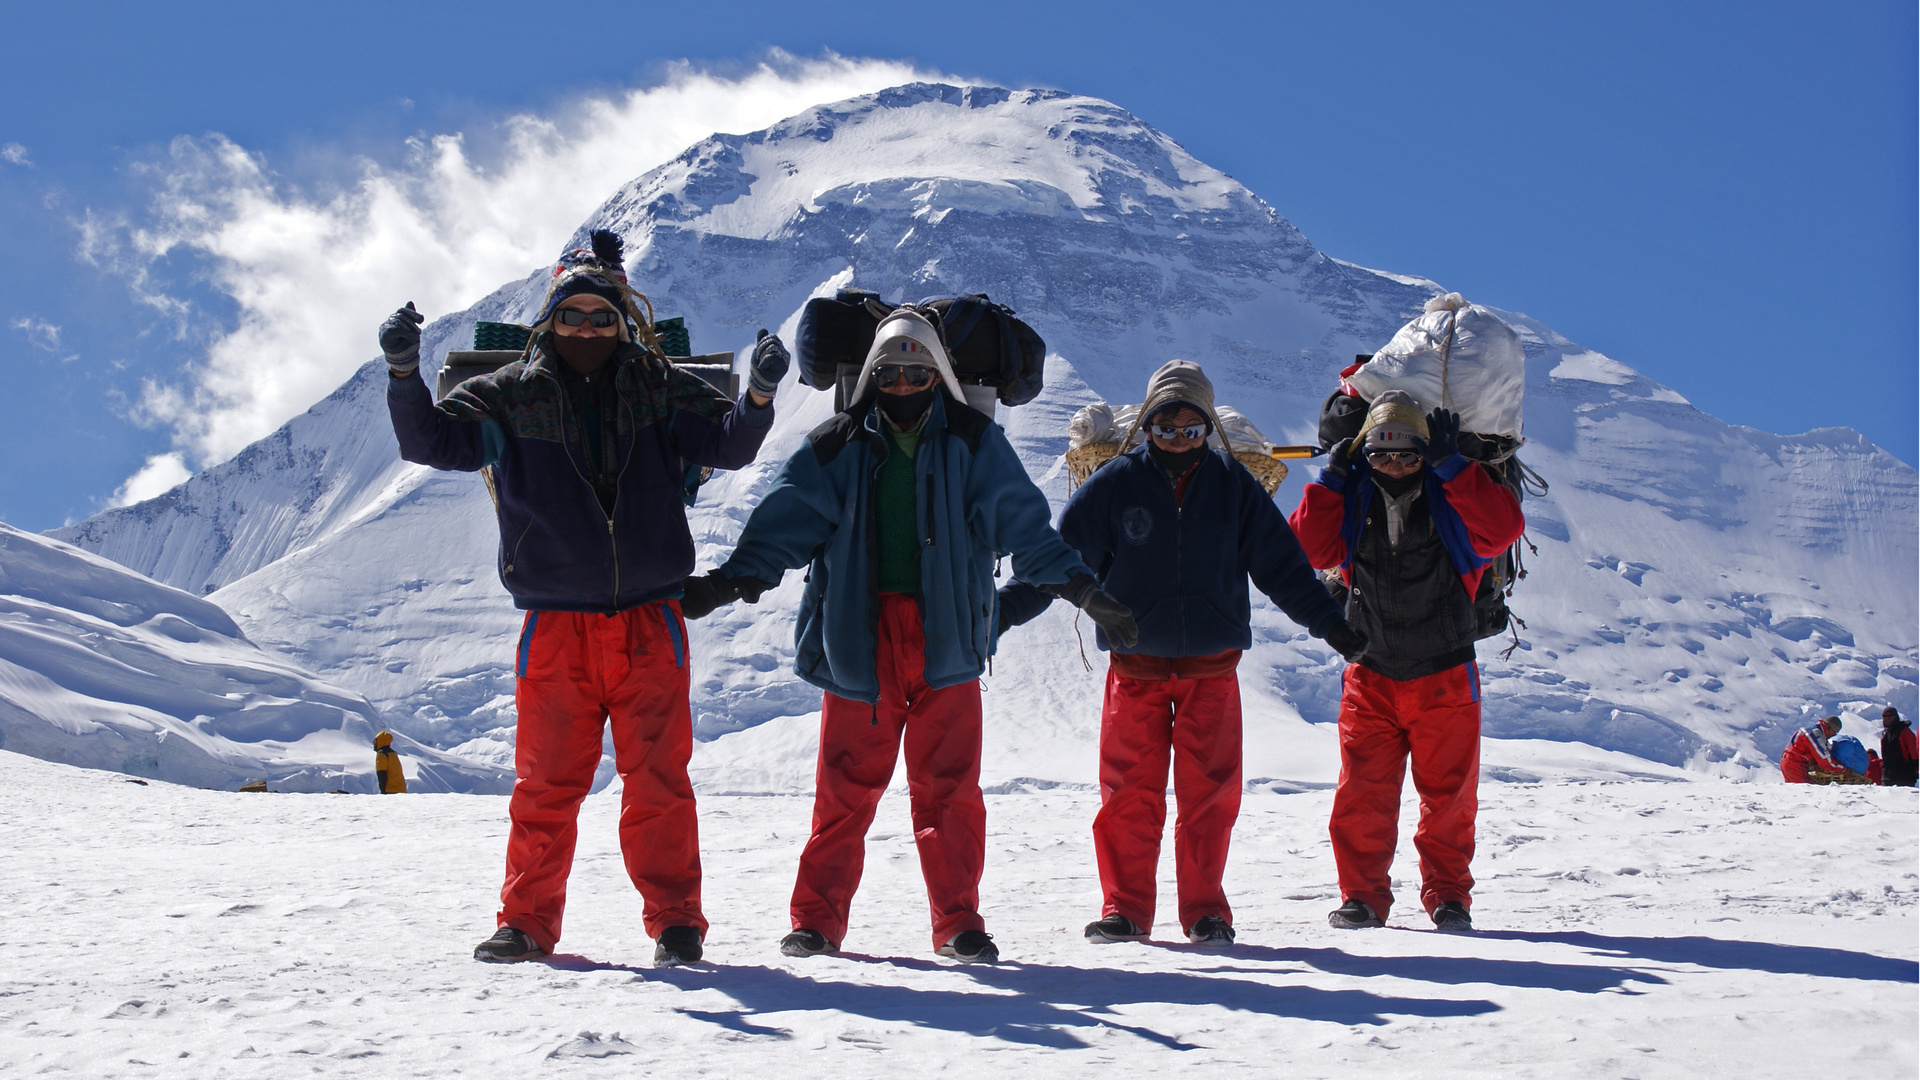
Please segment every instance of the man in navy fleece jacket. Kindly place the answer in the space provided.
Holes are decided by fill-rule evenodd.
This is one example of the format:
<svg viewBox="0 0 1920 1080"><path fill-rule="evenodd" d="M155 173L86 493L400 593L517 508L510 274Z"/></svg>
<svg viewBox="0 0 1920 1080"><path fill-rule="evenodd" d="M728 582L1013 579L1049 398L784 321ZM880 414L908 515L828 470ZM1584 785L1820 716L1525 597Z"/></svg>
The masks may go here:
<svg viewBox="0 0 1920 1080"><path fill-rule="evenodd" d="M1153 374L1141 415L1148 439L1100 468L1075 492L1061 515L1060 533L1096 573L1101 587L1136 614L1139 641L1119 644L1097 631L1098 646L1111 653L1100 735L1101 808L1092 827L1103 896L1102 918L1085 928L1093 943L1144 939L1151 929L1170 758L1179 813L1175 834L1179 925L1195 944L1225 945L1233 941L1232 913L1221 882L1241 795L1241 710L1237 672L1239 657L1252 644L1249 578L1294 620L1350 658L1365 646L1312 570L1286 519L1256 479L1226 451L1209 449L1206 438L1218 429L1211 383L1197 364L1175 359ZM1045 608L1052 598L1021 581L1000 590L1006 625L1024 623Z"/></svg>
<svg viewBox="0 0 1920 1080"><path fill-rule="evenodd" d="M653 341L644 299L626 285L618 237L597 230L591 251L571 251L558 263L523 359L462 383L436 405L417 371L420 316L408 304L382 325L381 342L390 366L388 403L402 458L440 469L472 471L491 466L500 535L499 574L525 616L516 658L516 780L511 800L507 863L496 933L474 951L482 962L515 962L547 955L559 940L579 806L591 786L609 719L623 791L619 833L626 869L644 899L643 917L659 967L700 960L705 932L695 802L687 771L692 745L686 632L677 599L695 558L682 495L689 465L733 469L752 461L772 422L771 394L788 366L785 348L765 333L755 349L750 390L734 403L668 361Z"/></svg>

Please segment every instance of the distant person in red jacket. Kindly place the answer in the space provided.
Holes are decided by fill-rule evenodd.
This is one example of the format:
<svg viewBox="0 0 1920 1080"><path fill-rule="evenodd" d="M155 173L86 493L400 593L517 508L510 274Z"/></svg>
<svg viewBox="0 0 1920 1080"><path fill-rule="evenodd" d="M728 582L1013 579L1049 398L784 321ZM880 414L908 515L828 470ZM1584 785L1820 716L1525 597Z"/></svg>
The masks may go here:
<svg viewBox="0 0 1920 1080"><path fill-rule="evenodd" d="M1882 776L1879 782L1882 786L1898 786L1915 787L1917 775L1920 771L1920 746L1910 725L1901 718L1895 708L1890 705L1884 708L1882 716L1883 730L1881 745Z"/></svg>
<svg viewBox="0 0 1920 1080"><path fill-rule="evenodd" d="M1841 730L1841 719L1837 716L1829 716L1795 733L1783 751L1780 761L1782 775L1787 783L1812 783L1809 771L1813 769L1836 774L1843 772L1843 767L1833 759L1829 740Z"/></svg>
<svg viewBox="0 0 1920 1080"><path fill-rule="evenodd" d="M1315 569L1339 567L1349 588L1346 618L1370 644L1345 670L1339 717L1340 773L1329 827L1343 904L1328 917L1335 928L1381 927L1392 901L1389 869L1395 856L1402 787L1410 763L1421 815L1413 840L1420 857L1422 904L1439 931L1471 932L1471 864L1475 843L1481 708L1473 599L1487 563L1519 539L1525 524L1517 498L1486 469L1459 454L1460 417L1444 408L1423 416L1413 398L1397 390L1376 397L1359 436L1334 450L1318 481L1308 485L1290 523Z"/></svg>

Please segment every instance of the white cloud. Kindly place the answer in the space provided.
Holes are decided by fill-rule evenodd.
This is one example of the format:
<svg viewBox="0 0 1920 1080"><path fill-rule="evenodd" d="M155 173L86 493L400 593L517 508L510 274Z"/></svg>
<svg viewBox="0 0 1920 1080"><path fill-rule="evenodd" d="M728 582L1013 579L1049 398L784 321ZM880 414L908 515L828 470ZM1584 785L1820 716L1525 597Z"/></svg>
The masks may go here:
<svg viewBox="0 0 1920 1080"><path fill-rule="evenodd" d="M61 327L44 319L27 317L15 319L9 324L12 328L23 332L33 347L56 356L63 362L74 360L78 354L67 353L61 341Z"/></svg>
<svg viewBox="0 0 1920 1080"><path fill-rule="evenodd" d="M462 309L503 283L551 261L586 216L623 184L714 132L750 132L816 104L932 76L903 63L838 58L801 61L779 54L737 78L679 66L659 85L581 101L552 116L517 115L503 122L504 144L492 165L475 164L460 133L415 140L409 164L394 171L363 162L355 186L327 199L313 199L275 178L261 157L220 136L175 140L168 160L155 167L158 193L144 221L90 214L82 224L82 256L127 277L139 298L187 326L192 309L153 277L156 262L182 250L205 259L212 286L236 302L239 322L175 381L147 384L134 414L173 431L173 464L204 466L225 459L326 395L377 351L373 332L384 315L410 299L431 316ZM121 489L174 475L156 457Z"/></svg>
<svg viewBox="0 0 1920 1080"><path fill-rule="evenodd" d="M150 457L142 468L124 482L111 496L108 504L114 508L131 505L162 494L188 479L192 474L180 453L171 452Z"/></svg>
<svg viewBox="0 0 1920 1080"><path fill-rule="evenodd" d="M0 161L4 161L10 164L23 166L31 168L33 164L29 158L27 147L14 141L0 145Z"/></svg>

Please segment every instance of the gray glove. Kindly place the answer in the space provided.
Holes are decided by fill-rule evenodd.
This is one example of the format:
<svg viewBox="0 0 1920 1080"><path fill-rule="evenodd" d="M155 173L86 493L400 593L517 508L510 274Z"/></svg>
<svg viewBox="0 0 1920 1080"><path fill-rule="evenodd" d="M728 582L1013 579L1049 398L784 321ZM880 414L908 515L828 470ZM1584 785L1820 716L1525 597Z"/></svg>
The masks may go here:
<svg viewBox="0 0 1920 1080"><path fill-rule="evenodd" d="M751 356L749 390L752 394L771 399L788 370L791 358L789 352L777 335L772 335L762 327Z"/></svg>
<svg viewBox="0 0 1920 1080"><path fill-rule="evenodd" d="M1357 435L1354 439L1342 442L1332 447L1319 478L1320 483L1337 491L1344 491L1354 458L1359 452L1358 439Z"/></svg>
<svg viewBox="0 0 1920 1080"><path fill-rule="evenodd" d="M403 376L416 371L419 361L420 327L425 317L416 311L413 302L409 301L405 307L397 310L382 323L377 336L392 375Z"/></svg>
<svg viewBox="0 0 1920 1080"><path fill-rule="evenodd" d="M1138 643L1138 629L1130 609L1099 588L1094 578L1088 575L1080 575L1063 586L1041 586L1042 589L1068 601L1083 611L1104 631L1114 643L1130 648Z"/></svg>

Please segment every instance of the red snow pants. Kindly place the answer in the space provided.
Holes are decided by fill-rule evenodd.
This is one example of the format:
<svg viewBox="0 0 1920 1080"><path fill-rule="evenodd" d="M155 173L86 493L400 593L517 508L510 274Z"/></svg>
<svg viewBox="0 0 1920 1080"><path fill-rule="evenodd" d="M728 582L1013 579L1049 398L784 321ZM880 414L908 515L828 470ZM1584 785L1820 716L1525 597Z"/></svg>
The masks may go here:
<svg viewBox="0 0 1920 1080"><path fill-rule="evenodd" d="M1396 847L1402 786L1410 757L1413 781L1420 800L1419 821L1414 837L1422 879L1421 900L1427 912L1450 900L1471 907L1471 861L1474 852L1480 734L1480 700L1477 664L1470 663L1412 680L1394 680L1355 663L1346 666L1338 727L1342 763L1329 826L1341 897L1363 901L1384 919L1392 903L1389 871Z"/></svg>
<svg viewBox="0 0 1920 1080"><path fill-rule="evenodd" d="M976 908L985 855L985 805L979 784L982 709L977 680L935 690L924 683L924 639L920 613L912 596L883 592L878 630L877 672L881 699L874 705L824 694L811 834L802 854L790 907L792 927L816 930L836 945L845 939L852 899L863 872L865 836L904 742L912 825L931 910L935 949L963 931L985 929Z"/></svg>
<svg viewBox="0 0 1920 1080"><path fill-rule="evenodd" d="M1092 828L1103 899L1102 916L1121 914L1143 930L1151 930L1155 911L1157 866L1166 813L1166 794L1170 757L1176 801L1175 852L1179 920L1183 931L1208 914L1233 922L1222 884L1231 834L1240 806L1242 790L1242 714L1237 674L1151 681L1128 678L1110 668L1103 706L1099 753L1102 803Z"/></svg>
<svg viewBox="0 0 1920 1080"><path fill-rule="evenodd" d="M626 872L643 897L643 920L650 937L678 924L707 929L700 902L701 878L695 798L687 772L692 747L686 631L676 601L665 601L610 615L532 610L525 618L516 661L516 779L509 805L510 829L498 924L520 929L550 952L560 940L567 882L576 843L578 808L591 787L602 752L602 732L610 721L616 767L623 783L619 836Z"/></svg>

